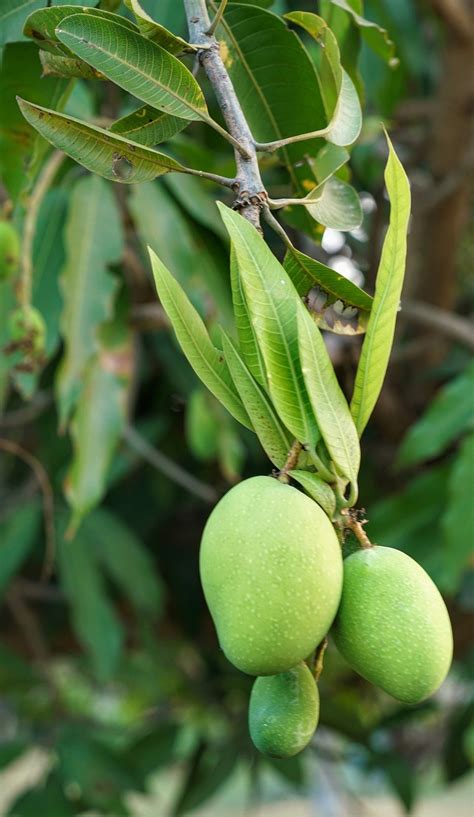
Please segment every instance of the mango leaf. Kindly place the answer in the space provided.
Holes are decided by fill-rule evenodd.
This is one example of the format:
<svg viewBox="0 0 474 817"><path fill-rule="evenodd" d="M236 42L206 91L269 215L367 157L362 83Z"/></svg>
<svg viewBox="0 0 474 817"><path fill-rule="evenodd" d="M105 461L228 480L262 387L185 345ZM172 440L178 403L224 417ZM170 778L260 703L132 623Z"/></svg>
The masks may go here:
<svg viewBox="0 0 474 817"><path fill-rule="evenodd" d="M355 229L362 223L363 216L358 194L352 186L333 176L321 185L313 189L301 202L313 218L319 223L325 226L336 230L347 231Z"/></svg>
<svg viewBox="0 0 474 817"><path fill-rule="evenodd" d="M391 205L390 221L383 247L377 275L374 299L357 371L351 409L359 435L361 436L378 398L384 379L391 351L405 268L407 233L410 211L410 189L406 175L388 137L389 156L385 172L386 185Z"/></svg>
<svg viewBox="0 0 474 817"><path fill-rule="evenodd" d="M40 50L39 54L42 68L42 77L49 77L53 76L62 77L68 77L99 80L103 80L106 78L82 60L75 57L68 57L60 55L52 54L46 51Z"/></svg>
<svg viewBox="0 0 474 817"><path fill-rule="evenodd" d="M71 426L71 433L73 445L73 456L71 466L65 482L65 492L73 513L70 530L75 530L84 516L98 504L106 492L108 475L112 459L121 438L126 421L127 400L132 374L132 351L131 338L124 324L115 323L102 327L99 338L100 350L89 362L83 375L83 385Z"/></svg>
<svg viewBox="0 0 474 817"><path fill-rule="evenodd" d="M78 180L72 192L65 239L67 262L61 279L64 307L61 319L61 328L64 340L65 350L59 368L56 383L56 390L61 428L65 426L82 387L85 367L98 348L97 334L98 326L110 317L117 283L107 270L107 265L118 262L122 252L122 231L120 215L110 187L96 175Z"/></svg>
<svg viewBox="0 0 474 817"><path fill-rule="evenodd" d="M138 0L124 0L124 4L134 15L140 33L160 46L170 53L175 55L187 51L197 51L197 47L193 46L158 23L142 8Z"/></svg>
<svg viewBox="0 0 474 817"><path fill-rule="evenodd" d="M463 574L468 568L469 559L472 554L472 543L470 534L474 529L474 505L472 501L472 487L474 483L474 433L470 433L462 443L452 467L448 482L448 502L447 507L442 517L441 523L448 552L446 560L446 568L443 580L443 589L453 594L458 588Z"/></svg>
<svg viewBox="0 0 474 817"><path fill-rule="evenodd" d="M73 628L91 663L93 670L99 681L104 682L111 678L117 668L121 656L123 643L123 630L116 613L107 596L106 590L94 552L94 544L87 535L87 531L80 531L72 542L60 536L57 543L57 551L59 574L62 588L70 604Z"/></svg>
<svg viewBox="0 0 474 817"><path fill-rule="evenodd" d="M228 235L222 222L218 217L216 206L216 187L211 183L207 183L201 179L195 178L188 175L181 174L170 176L166 180L166 185L185 211L199 224L214 233L226 244L228 243Z"/></svg>
<svg viewBox="0 0 474 817"><path fill-rule="evenodd" d="M349 15L340 8L332 4L331 0L320 0L319 4L319 13L325 20L330 27L336 38L341 58L341 63L350 76L356 87L361 100L363 100L365 90L361 75L358 66L361 47L361 39L359 27L355 26Z"/></svg>
<svg viewBox="0 0 474 817"><path fill-rule="evenodd" d="M265 364L270 394L277 412L283 423L300 442L313 446L319 436L306 389L298 353L297 310L300 303L296 292L284 269L254 227L237 213L219 203L219 209L234 246L236 260L253 326Z"/></svg>
<svg viewBox="0 0 474 817"><path fill-rule="evenodd" d="M310 12L293 12L285 15L286 19L301 26L321 44L321 50L318 71L321 93L324 103L327 117L330 120L325 138L330 142L339 146L351 145L359 136L362 125L362 114L358 95L355 87L351 79L341 66L339 48L335 36L322 18Z"/></svg>
<svg viewBox="0 0 474 817"><path fill-rule="evenodd" d="M420 419L411 426L402 442L397 455L397 466L402 467L409 467L438 456L465 431L473 428L474 408L474 363L471 363L464 372L440 389Z"/></svg>
<svg viewBox="0 0 474 817"><path fill-rule="evenodd" d="M366 19L356 12L347 0L329 0L333 4L349 14L355 23L360 29L362 36L369 46L386 61L392 67L396 67L400 61L395 57L395 47L386 30L382 28L375 23Z"/></svg>
<svg viewBox="0 0 474 817"><path fill-rule="evenodd" d="M252 324L245 299L245 294L243 289L234 247L231 246L230 266L233 304L235 322L239 343L239 351L249 371L258 384L268 391L267 376L263 359Z"/></svg>
<svg viewBox="0 0 474 817"><path fill-rule="evenodd" d="M217 33L221 43L221 54L236 90L253 135L258 142L267 142L324 128L328 122L315 69L310 57L295 32L289 30L279 15L252 5L230 4ZM294 192L298 195L304 195L314 187L316 180L306 157L315 156L323 144L322 139L288 145L278 151L278 157L285 167ZM303 209L283 212L286 219L300 226L312 236L317 237L317 227ZM215 11L218 5L213 1L210 7ZM280 70L282 58L285 64L285 71Z"/></svg>
<svg viewBox="0 0 474 817"><path fill-rule="evenodd" d="M22 504L21 513L12 513L0 523L0 596L3 594L10 581L18 572L35 544L41 520L41 505L37 502L30 502L26 504Z"/></svg>
<svg viewBox="0 0 474 817"><path fill-rule="evenodd" d="M89 170L109 180L125 183L135 183L150 180L170 171L186 172L185 168L172 158L100 128L51 110L34 105L18 97L18 103L23 114L29 123L43 136L57 148L62 150Z"/></svg>
<svg viewBox="0 0 474 817"><path fill-rule="evenodd" d="M24 39L22 35L23 23L26 15L35 9L40 8L42 4L41 0L2 0L0 11L0 49L7 43Z"/></svg>
<svg viewBox="0 0 474 817"><path fill-rule="evenodd" d="M328 143L319 151L315 159L311 160L311 162L318 184L322 184L337 172L343 165L349 161L350 155L348 151L343 147Z"/></svg>
<svg viewBox="0 0 474 817"><path fill-rule="evenodd" d="M280 421L270 401L253 377L231 339L221 329L224 354L234 382L250 418L256 434L265 452L273 464L278 468L282 468L286 462L292 443L292 439Z"/></svg>
<svg viewBox="0 0 474 817"><path fill-rule="evenodd" d="M150 255L158 296L172 324L181 347L190 364L200 379L234 417L246 427L252 429L252 425L233 382L222 352L214 347L202 320L175 279L151 249Z"/></svg>
<svg viewBox="0 0 474 817"><path fill-rule="evenodd" d="M58 78L50 78L46 81L41 78L41 66L37 48L32 42L11 43L5 47L0 65L0 177L11 198L15 201L21 192L31 181L47 145L26 121L19 110L15 94L27 94L36 104L50 106L61 106L70 88L70 80Z"/></svg>
<svg viewBox="0 0 474 817"><path fill-rule="evenodd" d="M168 140L185 128L188 123L183 119L162 112L145 105L118 120L111 125L109 130L135 142L150 147Z"/></svg>
<svg viewBox="0 0 474 817"><path fill-rule="evenodd" d="M202 90L189 70L177 59L162 48L144 37L114 22L106 21L82 14L64 18L55 31L61 42L115 83L147 104L169 114L189 120L210 120Z"/></svg>
<svg viewBox="0 0 474 817"><path fill-rule="evenodd" d="M68 17L79 13L93 16L102 20L107 20L115 22L131 30L137 31L137 28L129 19L102 9L85 7L69 4L67 5L57 5L46 8L41 8L29 15L25 22L23 31L24 35L34 40L41 49L56 55L62 55L68 57L75 56L75 52L63 44L57 37L56 28Z"/></svg>
<svg viewBox="0 0 474 817"><path fill-rule="evenodd" d="M162 586L156 572L152 558L135 535L118 516L105 509L101 508L94 511L83 524L83 530L92 544L96 559L118 587L131 601L137 610L155 615L160 612L163 592Z"/></svg>
<svg viewBox="0 0 474 817"><path fill-rule="evenodd" d="M291 470L288 474L302 486L309 496L317 502L331 520L336 512L336 498L334 493L330 486L316 474L308 471L298 470Z"/></svg>
<svg viewBox="0 0 474 817"><path fill-rule="evenodd" d="M357 431L344 395L340 387L321 333L304 307L300 305L297 318L298 324L299 352L303 374L313 410L321 434L336 469L341 476L345 477L356 487L360 460L360 449Z"/></svg>

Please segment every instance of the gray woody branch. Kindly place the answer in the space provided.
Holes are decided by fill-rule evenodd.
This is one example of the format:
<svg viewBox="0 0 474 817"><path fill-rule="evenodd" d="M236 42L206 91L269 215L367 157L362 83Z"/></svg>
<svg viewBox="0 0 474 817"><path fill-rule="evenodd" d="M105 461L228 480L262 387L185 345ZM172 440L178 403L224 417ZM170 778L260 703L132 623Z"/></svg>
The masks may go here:
<svg viewBox="0 0 474 817"><path fill-rule="evenodd" d="M262 208L266 202L267 196L260 174L255 143L230 78L220 54L219 44L213 34L205 0L183 0L188 23L190 41L204 48L198 52L198 58L213 88L216 98L230 134L235 138L244 149L246 156L235 149L235 155L237 170L235 188L237 196L233 206L260 231L260 217Z"/></svg>

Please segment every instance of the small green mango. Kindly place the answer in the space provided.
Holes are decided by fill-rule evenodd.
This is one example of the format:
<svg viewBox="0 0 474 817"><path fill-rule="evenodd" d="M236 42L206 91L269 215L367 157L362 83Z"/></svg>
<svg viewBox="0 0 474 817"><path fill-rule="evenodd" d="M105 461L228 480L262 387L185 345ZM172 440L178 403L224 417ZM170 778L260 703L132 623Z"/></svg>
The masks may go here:
<svg viewBox="0 0 474 817"><path fill-rule="evenodd" d="M440 593L426 572L406 554L393 548L376 546L354 552L344 561L344 581L341 603L333 629L335 643L342 655L359 674L400 701L411 704L420 702L436 691L447 675L452 659L453 640L449 616Z"/></svg>
<svg viewBox="0 0 474 817"><path fill-rule="evenodd" d="M249 709L249 731L255 747L262 753L273 757L284 758L291 757L304 749L312 738L319 720L319 692L315 681L306 664L302 663L292 669L274 676L260 677L255 680L251 693Z"/></svg>
<svg viewBox="0 0 474 817"><path fill-rule="evenodd" d="M227 658L241 671L254 675L274 675L294 667L310 653L326 634L336 614L342 587L342 561L340 545L330 521L318 505L299 491L270 477L255 477L239 483L225 495L212 512L203 533L200 556L200 571L205 597L215 624L220 644Z"/></svg>
<svg viewBox="0 0 474 817"><path fill-rule="evenodd" d="M20 255L20 242L18 234L11 222L1 220L0 223L0 281L6 280L12 276L18 271Z"/></svg>
<svg viewBox="0 0 474 817"><path fill-rule="evenodd" d="M13 311L10 315L8 321L9 333L11 341L18 344L24 344L25 350L29 352L32 356L38 355L44 351L46 332L46 328L44 320L40 312L35 308L31 306L21 306Z"/></svg>

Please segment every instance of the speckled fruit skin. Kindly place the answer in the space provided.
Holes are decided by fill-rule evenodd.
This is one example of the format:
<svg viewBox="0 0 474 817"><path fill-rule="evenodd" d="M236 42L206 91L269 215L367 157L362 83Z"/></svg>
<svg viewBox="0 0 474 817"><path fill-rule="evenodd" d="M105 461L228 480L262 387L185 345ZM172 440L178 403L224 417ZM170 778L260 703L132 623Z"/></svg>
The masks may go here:
<svg viewBox="0 0 474 817"><path fill-rule="evenodd" d="M239 483L225 495L212 512L204 531L201 545L200 562L201 579L207 603L215 623L220 644L227 658L241 671L254 675L271 675L288 670L308 655L327 633L336 613L342 589L342 560L340 546L330 521L317 504L300 492L269 477L255 477Z"/></svg>
<svg viewBox="0 0 474 817"><path fill-rule="evenodd" d="M257 678L252 689L249 708L249 730L254 745L261 753L280 758L291 757L304 749L312 738L319 720L319 693L314 679L306 664L302 663L283 673L277 675Z"/></svg>
<svg viewBox="0 0 474 817"><path fill-rule="evenodd" d="M436 691L445 678L451 664L453 643L449 616L439 591L425 571L405 553L392 548L376 546L351 554L344 562L344 582L341 603L333 629L335 643L342 655L359 674L400 701L411 704L420 702Z"/></svg>

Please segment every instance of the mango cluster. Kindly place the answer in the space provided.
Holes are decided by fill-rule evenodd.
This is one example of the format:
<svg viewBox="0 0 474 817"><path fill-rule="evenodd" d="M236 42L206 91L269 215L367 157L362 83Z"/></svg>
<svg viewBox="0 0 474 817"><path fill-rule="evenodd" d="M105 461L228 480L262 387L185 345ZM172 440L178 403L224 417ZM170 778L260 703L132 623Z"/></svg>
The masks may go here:
<svg viewBox="0 0 474 817"><path fill-rule="evenodd" d="M440 594L424 570L407 555L394 549L376 546L356 551L344 561L334 527L322 509L302 492L271 477L253 477L232 488L215 507L205 527L201 544L200 569L203 589L224 655L240 670L256 677L250 698L249 729L254 744L262 753L277 757L289 757L301 751L311 740L319 719L319 695L315 678L306 662L331 629L339 651L358 673L402 702L413 704L425 699L439 687L448 672L452 655L452 636L449 617Z"/></svg>

